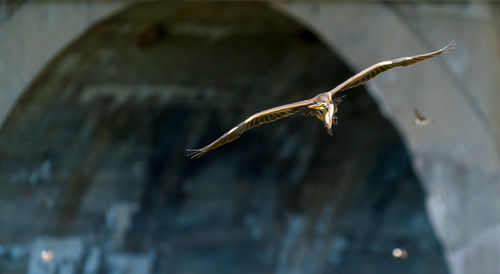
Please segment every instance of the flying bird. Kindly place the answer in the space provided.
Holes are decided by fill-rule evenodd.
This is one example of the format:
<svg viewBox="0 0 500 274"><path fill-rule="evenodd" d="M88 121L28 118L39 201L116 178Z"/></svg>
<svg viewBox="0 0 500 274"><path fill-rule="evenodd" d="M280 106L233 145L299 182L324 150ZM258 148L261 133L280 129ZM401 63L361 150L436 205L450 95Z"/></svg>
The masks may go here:
<svg viewBox="0 0 500 274"><path fill-rule="evenodd" d="M337 125L338 120L335 115L338 110L338 104L342 101L341 97L333 97L339 92L359 86L383 72L390 69L401 66L406 66L449 52L455 48L455 42L451 41L448 45L441 49L436 51L423 54L399 58L380 62L369 67L356 74L331 90L317 95L309 99L272 108L253 114L245 120L205 147L198 149L188 149L188 156L192 158L197 158L207 152L237 139L246 131L252 128L263 124L272 122L287 117L300 111L306 109L305 116L314 116L322 121L328 133L332 134L332 126Z"/></svg>
<svg viewBox="0 0 500 274"><path fill-rule="evenodd" d="M425 126L429 124L434 122L435 121L426 117L417 109L414 110L415 116L415 118L413 122L416 125L421 126Z"/></svg>

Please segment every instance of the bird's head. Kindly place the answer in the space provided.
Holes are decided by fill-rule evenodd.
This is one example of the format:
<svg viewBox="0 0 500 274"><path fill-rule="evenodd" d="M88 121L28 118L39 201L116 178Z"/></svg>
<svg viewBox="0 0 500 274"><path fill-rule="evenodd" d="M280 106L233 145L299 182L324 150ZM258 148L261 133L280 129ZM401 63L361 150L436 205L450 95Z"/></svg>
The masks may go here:
<svg viewBox="0 0 500 274"><path fill-rule="evenodd" d="M328 103L326 102L319 102L308 106L308 108L318 110L322 112L327 110L328 106Z"/></svg>
<svg viewBox="0 0 500 274"><path fill-rule="evenodd" d="M332 135L332 126L337 123L336 117L334 115L337 111L338 110L337 106L335 102L319 102L308 106L308 108L313 109L319 112L316 116L321 120L323 121L325 127L330 135Z"/></svg>

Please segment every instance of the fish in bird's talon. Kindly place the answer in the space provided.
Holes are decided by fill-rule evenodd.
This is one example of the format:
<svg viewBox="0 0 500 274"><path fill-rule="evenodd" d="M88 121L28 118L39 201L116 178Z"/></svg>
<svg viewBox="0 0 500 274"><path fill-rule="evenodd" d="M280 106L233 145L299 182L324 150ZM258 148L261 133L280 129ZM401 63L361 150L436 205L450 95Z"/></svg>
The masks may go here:
<svg viewBox="0 0 500 274"><path fill-rule="evenodd" d="M413 121L414 124L420 126L425 126L429 124L434 123L434 120L430 119L426 117L421 113L420 113L418 109L415 109L414 111L415 115L415 119Z"/></svg>
<svg viewBox="0 0 500 274"><path fill-rule="evenodd" d="M317 95L309 99L276 107L256 113L245 120L208 145L200 149L188 150L188 156L192 158L197 158L209 151L237 139L246 131L252 128L263 124L272 122L287 117L300 111L305 110L304 116L314 116L322 121L328 133L332 136L332 127L338 124L338 118L334 115L338 110L338 105L342 102L345 95L340 97L333 97L339 92L344 91L361 85L383 72L396 67L406 66L449 52L455 48L455 42L451 42L446 46L439 50L423 54L399 58L380 62L369 67L356 74L331 90ZM414 122L418 125L427 125L433 121L426 118L415 109L416 118Z"/></svg>

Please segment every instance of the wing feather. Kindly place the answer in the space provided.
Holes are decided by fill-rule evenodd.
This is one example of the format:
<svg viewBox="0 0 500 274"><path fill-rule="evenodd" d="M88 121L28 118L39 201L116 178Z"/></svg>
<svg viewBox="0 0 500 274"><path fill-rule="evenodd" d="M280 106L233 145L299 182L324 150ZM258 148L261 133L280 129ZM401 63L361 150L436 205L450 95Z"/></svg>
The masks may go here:
<svg viewBox="0 0 500 274"><path fill-rule="evenodd" d="M188 156L192 158L197 158L207 152L239 138L247 130L265 123L269 123L289 116L299 111L308 105L312 104L312 99L310 99L276 107L256 113L245 120L208 145L200 149L188 150Z"/></svg>
<svg viewBox="0 0 500 274"><path fill-rule="evenodd" d="M332 95L338 92L352 88L361 85L365 83L379 74L387 70L391 69L395 67L406 66L434 57L450 51L454 49L456 44L452 40L448 45L441 49L436 51L424 54L399 58L388 61L383 61L369 67L355 75L351 77L344 82L328 92Z"/></svg>

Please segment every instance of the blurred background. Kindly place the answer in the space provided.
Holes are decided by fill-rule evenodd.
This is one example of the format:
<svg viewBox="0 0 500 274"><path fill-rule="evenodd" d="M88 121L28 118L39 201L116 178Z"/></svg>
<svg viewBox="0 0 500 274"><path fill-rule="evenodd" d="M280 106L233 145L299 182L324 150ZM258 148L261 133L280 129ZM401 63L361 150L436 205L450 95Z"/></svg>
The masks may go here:
<svg viewBox="0 0 500 274"><path fill-rule="evenodd" d="M480 1L358 1L348 2L326 1L227 2L195 1L3 1L0 5L0 273L146 273L279 273L500 273L500 77L500 3ZM194 160L185 157L185 149L203 147L251 114L278 105L306 99L336 86L353 74L379 61L437 50L454 40L458 47L451 53L408 67L387 71L363 86L347 91L338 113L339 123L330 137L319 120L298 114L251 130L235 141ZM414 123L416 108L433 122L425 125Z"/></svg>

